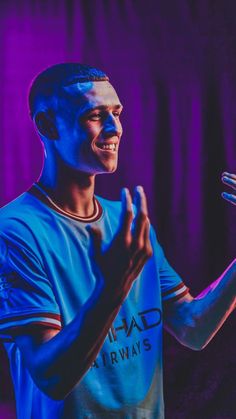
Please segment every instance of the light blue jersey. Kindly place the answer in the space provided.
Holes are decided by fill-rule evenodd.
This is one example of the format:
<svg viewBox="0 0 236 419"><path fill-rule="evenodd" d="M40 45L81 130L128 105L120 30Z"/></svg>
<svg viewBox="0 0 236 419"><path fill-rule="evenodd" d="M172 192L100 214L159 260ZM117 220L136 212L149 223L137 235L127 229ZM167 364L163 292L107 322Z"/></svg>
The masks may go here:
<svg viewBox="0 0 236 419"><path fill-rule="evenodd" d="M88 222L77 220L56 211L30 192L26 192L9 204L0 210L0 332L9 357L11 372L14 385L18 419L112 419L155 419L164 417L162 380L162 301L178 299L189 292L181 279L169 265L157 240L153 227L150 232L153 254L134 283L115 320L95 361L79 383L64 401L53 401L38 389L24 365L20 351L11 337L11 328L32 324L40 324L59 329L65 327L74 318L93 292L96 280L89 252L91 243L87 228ZM96 217L90 219L90 223L101 228L105 245L110 243L119 226L121 203L96 197L99 212Z"/></svg>

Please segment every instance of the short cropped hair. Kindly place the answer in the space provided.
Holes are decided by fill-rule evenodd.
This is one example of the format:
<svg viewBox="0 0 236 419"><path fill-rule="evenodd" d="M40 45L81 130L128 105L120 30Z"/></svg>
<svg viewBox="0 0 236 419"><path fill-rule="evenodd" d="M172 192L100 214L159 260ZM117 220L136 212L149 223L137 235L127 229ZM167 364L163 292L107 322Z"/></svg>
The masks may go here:
<svg viewBox="0 0 236 419"><path fill-rule="evenodd" d="M59 92L60 88L76 83L80 83L92 81L109 81L108 76L104 72L97 68L88 65L77 63L60 63L47 68L38 74L33 80L30 86L28 100L30 114L33 119L36 110L38 101L45 101L48 103L53 100L53 96Z"/></svg>

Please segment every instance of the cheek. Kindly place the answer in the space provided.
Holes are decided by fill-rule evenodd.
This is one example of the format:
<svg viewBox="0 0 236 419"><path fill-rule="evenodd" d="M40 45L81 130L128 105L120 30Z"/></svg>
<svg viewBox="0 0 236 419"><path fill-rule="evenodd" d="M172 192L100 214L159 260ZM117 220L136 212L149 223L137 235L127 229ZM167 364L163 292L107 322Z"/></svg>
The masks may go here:
<svg viewBox="0 0 236 419"><path fill-rule="evenodd" d="M102 130L102 128L100 124L98 123L94 124L94 123L90 125L89 125L85 128L87 128L87 133L89 138L92 139L93 139L99 136Z"/></svg>
<svg viewBox="0 0 236 419"><path fill-rule="evenodd" d="M96 137L97 133L96 130L82 127L76 127L73 132L72 138L70 140L69 138L70 146L70 151L71 157L72 159L77 161L78 159L82 161L82 160L87 159L91 156L91 145Z"/></svg>
<svg viewBox="0 0 236 419"><path fill-rule="evenodd" d="M80 139L80 142L86 142L84 141L90 142L100 134L101 130L100 126L99 125L91 124L83 124L83 125L76 126L74 131L76 136Z"/></svg>

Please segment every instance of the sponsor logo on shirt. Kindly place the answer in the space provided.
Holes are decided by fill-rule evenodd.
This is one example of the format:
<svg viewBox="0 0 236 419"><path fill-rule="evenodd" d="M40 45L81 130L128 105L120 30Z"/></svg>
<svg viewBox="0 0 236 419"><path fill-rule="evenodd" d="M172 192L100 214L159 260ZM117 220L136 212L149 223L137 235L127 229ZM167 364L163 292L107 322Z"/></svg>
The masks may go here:
<svg viewBox="0 0 236 419"><path fill-rule="evenodd" d="M118 321L114 322L108 333L107 338L111 344L118 343L122 340L122 344L126 338L128 346L123 346L117 349L117 345L115 350L108 352L101 350L98 356L91 366L91 368L95 368L106 367L111 365L115 365L123 361L131 359L139 355L144 351L149 351L153 348L149 337L132 342L128 340L135 334L137 339L137 333L143 333L159 326L162 320L162 311L158 308L152 308L136 313L138 314L133 315L128 319L124 317L119 320L120 324L119 325Z"/></svg>
<svg viewBox="0 0 236 419"><path fill-rule="evenodd" d="M111 343L118 340L118 333L123 333L126 337L130 337L135 329L139 332L143 332L149 329L156 327L161 323L162 317L162 311L158 308L152 308L141 312L138 312L136 316L132 315L131 319L122 318L122 325L116 326L112 325L111 329L109 330L108 337Z"/></svg>

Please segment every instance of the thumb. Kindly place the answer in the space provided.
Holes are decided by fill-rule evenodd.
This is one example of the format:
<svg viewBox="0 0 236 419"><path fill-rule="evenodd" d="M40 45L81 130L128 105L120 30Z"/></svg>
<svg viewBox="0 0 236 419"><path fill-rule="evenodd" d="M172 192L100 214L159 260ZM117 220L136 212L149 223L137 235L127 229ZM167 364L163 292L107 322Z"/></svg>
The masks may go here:
<svg viewBox="0 0 236 419"><path fill-rule="evenodd" d="M87 229L89 231L91 239L92 239L93 248L94 252L94 256L97 257L101 254L101 247L102 237L102 233L100 229L101 228L88 226Z"/></svg>

